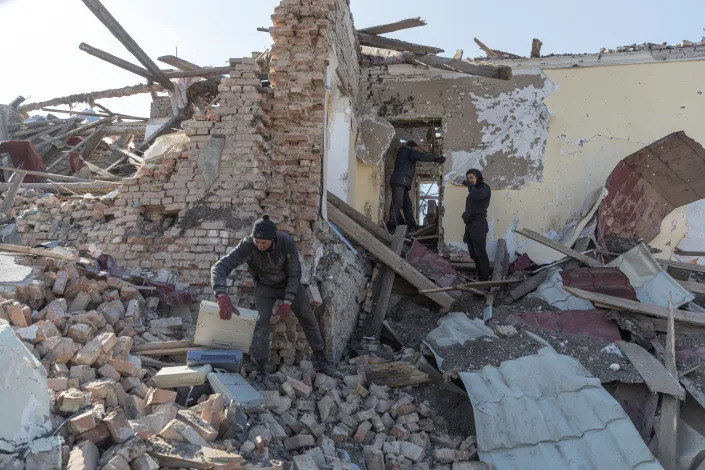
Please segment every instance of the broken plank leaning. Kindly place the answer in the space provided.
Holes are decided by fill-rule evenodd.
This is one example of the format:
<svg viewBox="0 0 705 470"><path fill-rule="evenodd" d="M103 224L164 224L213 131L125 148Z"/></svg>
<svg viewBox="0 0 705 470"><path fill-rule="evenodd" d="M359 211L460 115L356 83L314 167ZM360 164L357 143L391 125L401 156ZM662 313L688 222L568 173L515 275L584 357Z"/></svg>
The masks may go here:
<svg viewBox="0 0 705 470"><path fill-rule="evenodd" d="M375 26L359 29L356 32L373 35L383 34L397 31L427 25L426 21L418 17L410 18L391 23Z"/></svg>
<svg viewBox="0 0 705 470"><path fill-rule="evenodd" d="M115 89L110 89L84 93L75 94L51 99L46 101L30 103L19 107L18 109L23 112L27 112L37 110L47 106L64 105L69 105L73 103L89 103L98 99L131 96L136 94L160 91L164 88L159 84L139 84Z"/></svg>
<svg viewBox="0 0 705 470"><path fill-rule="evenodd" d="M605 267L602 263L594 259L584 255L564 245L559 244L548 238L538 233L528 229L518 229L514 231L526 237L549 247L568 256L577 260L590 267Z"/></svg>
<svg viewBox="0 0 705 470"><path fill-rule="evenodd" d="M413 52L419 54L434 54L444 52L443 49L439 48L411 43L399 40L357 32L357 36L361 45L366 46L392 50Z"/></svg>
<svg viewBox="0 0 705 470"><path fill-rule="evenodd" d="M632 311L668 320L669 312L667 308L602 294L571 287L564 286L563 289L576 296L594 303L604 305L611 308ZM679 310L673 311L673 316L676 321L693 324L701 326L705 326L705 315Z"/></svg>
<svg viewBox="0 0 705 470"><path fill-rule="evenodd" d="M371 317L369 318L366 330L366 336L379 337L389 304L389 300L395 276L395 272L390 267L386 266L382 270L382 280L376 302ZM406 233L408 227L405 225L398 225L395 230L391 245L391 249L396 255L400 255L403 246Z"/></svg>
<svg viewBox="0 0 705 470"><path fill-rule="evenodd" d="M156 81L156 78L147 70L102 50L89 45L85 43L80 43L79 49L91 55L118 67L143 77L147 79Z"/></svg>
<svg viewBox="0 0 705 470"><path fill-rule="evenodd" d="M418 289L427 289L437 287L436 285L407 262L396 254L381 242L359 225L332 205L328 207L330 220L373 254L379 258L383 263L392 268L395 272L408 281ZM450 309L454 300L448 293L432 293L425 295L445 309Z"/></svg>
<svg viewBox="0 0 705 470"><path fill-rule="evenodd" d="M194 71L202 69L202 67L178 57L171 55L167 55L159 57L158 56L158 60L172 66L185 71Z"/></svg>
<svg viewBox="0 0 705 470"><path fill-rule="evenodd" d="M177 127L181 119L173 115L168 121L161 126L146 138L135 150L142 152L146 150L157 138L171 130L172 127Z"/></svg>
<svg viewBox="0 0 705 470"><path fill-rule="evenodd" d="M656 258L656 262L663 267L671 267L697 272L705 273L705 265L694 264L672 260L668 260Z"/></svg>
<svg viewBox="0 0 705 470"><path fill-rule="evenodd" d="M546 278L548 274L548 270L545 270L533 275L517 286L511 290L510 290L509 294L513 301L515 301L538 288L538 287Z"/></svg>
<svg viewBox="0 0 705 470"><path fill-rule="evenodd" d="M328 206L332 205L363 228L375 236L380 241L389 247L392 238L387 231L353 208L329 191L327 193L327 198Z"/></svg>
<svg viewBox="0 0 705 470"><path fill-rule="evenodd" d="M459 60L431 55L426 55L404 52L403 57L406 62L416 65L420 64L444 70L459 72L496 79L507 80L511 79L512 75L512 71L511 67L503 65L499 66L485 63L474 63L463 60Z"/></svg>
<svg viewBox="0 0 705 470"><path fill-rule="evenodd" d="M150 73L155 79L159 83L168 90L173 90L174 86L158 67L130 36L120 24L103 5L99 0L83 0L83 2L93 13L125 47Z"/></svg>
<svg viewBox="0 0 705 470"><path fill-rule="evenodd" d="M492 273L492 281L497 281L502 280L508 268L508 253L505 239L498 239L497 242L495 256L495 264ZM493 317L493 307L494 297L497 287L492 287L486 298L486 305L483 311L483 321L487 322Z"/></svg>
<svg viewBox="0 0 705 470"><path fill-rule="evenodd" d="M2 205L0 208L0 219L5 219L5 218L9 217L10 210L12 209L13 203L17 193L24 178L27 173L26 171L19 171L14 180L11 184L10 188L4 195L4 199ZM0 223L4 223L4 220L0 220ZM3 112L0 110L0 114Z"/></svg>
<svg viewBox="0 0 705 470"><path fill-rule="evenodd" d="M678 450L677 445L678 439L678 425L680 410L680 404L679 397L668 395L663 395L661 407L661 415L658 428L658 456L659 460L666 470L675 470L678 468L677 464ZM664 356L665 366L667 371L674 379L678 386L678 374L675 356L675 332L674 315L671 296L669 292L668 307L668 328L666 338L666 346ZM684 393L682 398L685 398Z"/></svg>
<svg viewBox="0 0 705 470"><path fill-rule="evenodd" d="M440 292L457 290L463 288L477 288L498 287L506 285L514 284L522 281L519 280L492 280L490 281L481 281L471 282L464 284L455 285L453 286L430 289L419 290L419 293L423 294L427 293L436 292Z"/></svg>

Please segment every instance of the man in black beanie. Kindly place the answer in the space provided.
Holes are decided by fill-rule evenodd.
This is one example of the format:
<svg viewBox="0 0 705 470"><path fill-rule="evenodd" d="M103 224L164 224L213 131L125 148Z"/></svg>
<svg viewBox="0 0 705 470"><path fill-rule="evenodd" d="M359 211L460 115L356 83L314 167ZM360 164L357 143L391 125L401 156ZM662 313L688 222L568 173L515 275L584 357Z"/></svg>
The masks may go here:
<svg viewBox="0 0 705 470"><path fill-rule="evenodd" d="M255 282L255 304L259 314L259 318L254 331L250 354L256 362L258 375L264 385L271 385L268 379L267 363L269 356L270 334L270 317L274 314L274 324L283 321L292 310L302 327L313 352L313 364L316 371L337 378L342 376L327 359L324 352L325 346L317 320L312 309L304 286L300 283L301 275L301 268L297 249L292 237L285 233L277 231L276 226L266 214L254 224L251 236L242 239L236 248L218 261L211 269L211 284L216 296L221 319L229 320L232 314L240 315L227 293L226 279L232 270L245 263ZM277 300L283 301L274 313L273 308Z"/></svg>
<svg viewBox="0 0 705 470"><path fill-rule="evenodd" d="M471 169L466 172L466 179L461 183L468 188L465 210L462 215L465 226L464 240L467 244L469 253L475 264L479 281L489 281L489 259L486 250L486 237L488 232L487 211L490 203L491 189L484 181L482 173L476 169Z"/></svg>

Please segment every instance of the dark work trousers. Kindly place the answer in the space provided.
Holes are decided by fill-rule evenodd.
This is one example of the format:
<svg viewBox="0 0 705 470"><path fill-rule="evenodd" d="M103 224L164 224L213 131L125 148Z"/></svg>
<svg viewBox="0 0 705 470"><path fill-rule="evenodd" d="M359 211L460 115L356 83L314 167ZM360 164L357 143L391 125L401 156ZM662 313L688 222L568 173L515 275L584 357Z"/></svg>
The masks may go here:
<svg viewBox="0 0 705 470"><path fill-rule="evenodd" d="M391 184L392 192L392 200L390 208L390 214L389 218L390 224L395 227L398 225L404 225L405 220L409 232L415 230L417 227L415 220L412 204L409 194L409 188L400 184ZM400 213L403 209L403 221Z"/></svg>
<svg viewBox="0 0 705 470"><path fill-rule="evenodd" d="M486 250L486 238L488 231L487 219L479 219L472 222L466 225L465 240L467 243L469 255L475 263L479 281L485 281L489 280L490 265L488 256Z"/></svg>
<svg viewBox="0 0 705 470"><path fill-rule="evenodd" d="M250 350L250 354L257 363L265 362L269 359L270 335L270 318L273 313L273 308L276 301L285 299L285 288L275 288L258 284L255 289L255 303L259 316L254 332L252 344ZM311 306L304 286L300 284L291 308L302 327L308 341L313 351L324 351L325 347L318 323Z"/></svg>

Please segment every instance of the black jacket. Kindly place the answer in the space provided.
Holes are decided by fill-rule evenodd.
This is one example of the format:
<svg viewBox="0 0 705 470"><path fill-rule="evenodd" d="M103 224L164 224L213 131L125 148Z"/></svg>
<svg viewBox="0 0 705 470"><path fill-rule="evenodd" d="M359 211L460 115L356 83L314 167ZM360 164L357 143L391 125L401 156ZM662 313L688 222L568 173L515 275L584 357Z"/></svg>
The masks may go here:
<svg viewBox="0 0 705 470"><path fill-rule="evenodd" d="M226 279L231 272L245 261L248 265L248 269L256 283L275 288L286 288L285 300L294 301L299 287L301 275L301 268L297 249L294 241L288 234L281 232L276 232L276 236L272 247L267 252L262 252L255 245L251 236L241 240L237 247L217 262L211 269L211 285L216 294L227 294Z"/></svg>
<svg viewBox="0 0 705 470"><path fill-rule="evenodd" d="M411 147L403 146L397 152L394 169L391 177L390 184L400 184L410 189L412 185L417 161L426 161L431 162L435 161L435 157L431 155Z"/></svg>
<svg viewBox="0 0 705 470"><path fill-rule="evenodd" d="M487 210L489 206L491 197L491 188L481 179L475 186L468 186L469 195L466 198L466 205L465 210L462 215L462 219L466 225L464 237L464 241L467 241L468 237L479 236L484 236L488 233Z"/></svg>

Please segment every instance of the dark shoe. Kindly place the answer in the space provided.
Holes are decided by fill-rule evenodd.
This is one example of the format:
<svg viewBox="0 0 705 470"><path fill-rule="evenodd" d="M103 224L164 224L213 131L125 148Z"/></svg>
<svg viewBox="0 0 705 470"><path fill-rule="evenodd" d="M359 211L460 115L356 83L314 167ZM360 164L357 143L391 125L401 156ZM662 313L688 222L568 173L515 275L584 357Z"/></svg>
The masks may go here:
<svg viewBox="0 0 705 470"><path fill-rule="evenodd" d="M329 376L333 378L339 379L343 377L343 374L333 366L333 364L326 358L325 354L321 351L317 351L313 353L313 361L312 359L314 369L317 373L321 373Z"/></svg>
<svg viewBox="0 0 705 470"><path fill-rule="evenodd" d="M268 369L266 361L265 362L257 363L256 368L256 376L255 381L260 384L263 390L276 390L277 388L274 384L269 377Z"/></svg>

